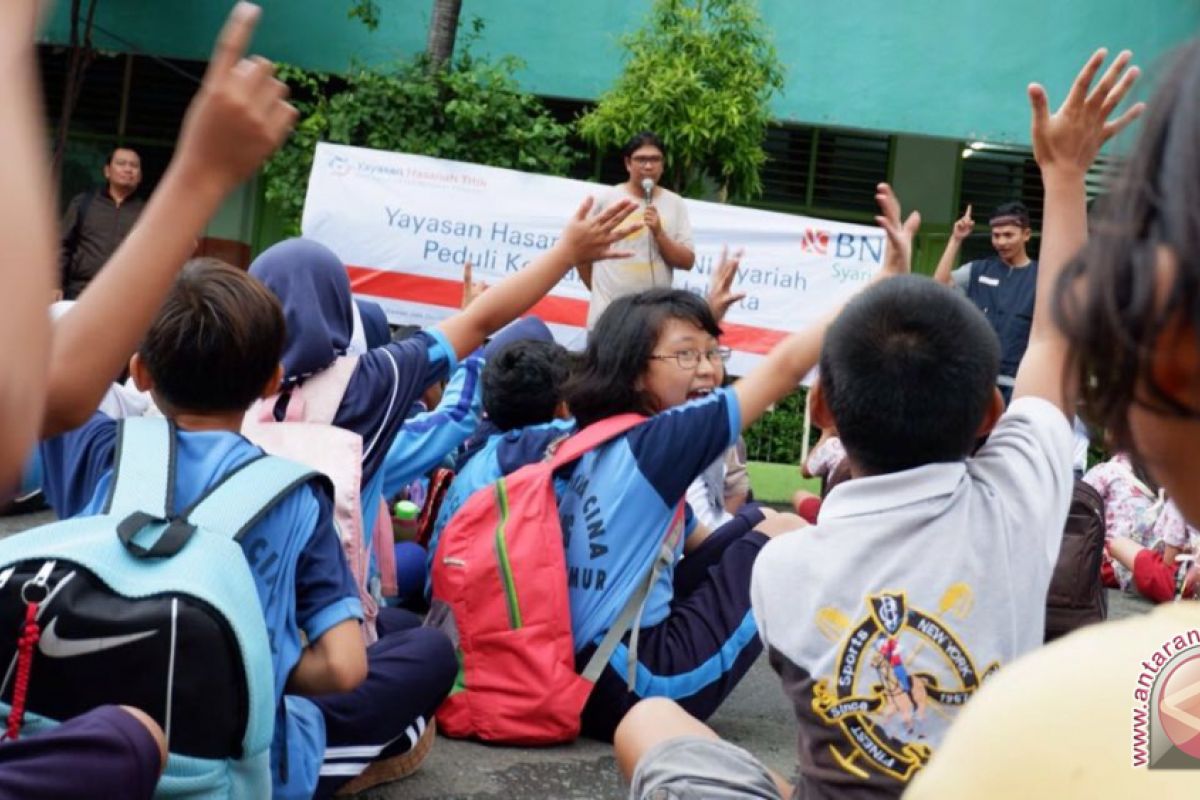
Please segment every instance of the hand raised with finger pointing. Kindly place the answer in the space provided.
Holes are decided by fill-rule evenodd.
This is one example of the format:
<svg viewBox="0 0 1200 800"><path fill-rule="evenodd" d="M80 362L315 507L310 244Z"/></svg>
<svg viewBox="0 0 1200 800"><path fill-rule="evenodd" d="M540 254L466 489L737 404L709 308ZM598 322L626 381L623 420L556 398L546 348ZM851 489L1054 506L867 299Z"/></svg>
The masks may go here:
<svg viewBox="0 0 1200 800"><path fill-rule="evenodd" d="M969 203L963 216L955 221L951 234L953 239L960 242L966 239L974 231L975 222L972 216L972 205Z"/></svg>
<svg viewBox="0 0 1200 800"><path fill-rule="evenodd" d="M245 54L261 13L259 6L240 1L233 9L218 37L202 83L184 118L178 144L179 168L218 189L227 190L251 176L288 136L297 120L297 110L287 101L288 87L276 78L273 63L260 57Z"/></svg>

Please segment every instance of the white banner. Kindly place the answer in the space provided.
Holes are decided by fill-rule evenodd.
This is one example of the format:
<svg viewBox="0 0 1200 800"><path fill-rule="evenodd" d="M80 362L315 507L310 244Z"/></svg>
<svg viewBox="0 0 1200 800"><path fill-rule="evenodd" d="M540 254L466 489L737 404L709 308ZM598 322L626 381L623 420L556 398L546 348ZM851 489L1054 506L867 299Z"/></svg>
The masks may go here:
<svg viewBox="0 0 1200 800"><path fill-rule="evenodd" d="M472 262L475 278L493 285L551 247L569 216L586 196L605 189L592 183L427 157L322 143L317 146L303 214L302 233L330 247L347 266L355 293L380 302L392 322L429 325L450 315L459 307L463 263ZM801 329L840 302L870 278L882 264L886 239L879 228L691 200L687 204L695 239L696 263L691 271L675 271L674 286L704 294L723 247L745 250L733 289L748 295L730 310L722 326L736 354L729 371L740 375L786 333ZM567 347L583 347L588 291L572 270L535 309Z"/></svg>

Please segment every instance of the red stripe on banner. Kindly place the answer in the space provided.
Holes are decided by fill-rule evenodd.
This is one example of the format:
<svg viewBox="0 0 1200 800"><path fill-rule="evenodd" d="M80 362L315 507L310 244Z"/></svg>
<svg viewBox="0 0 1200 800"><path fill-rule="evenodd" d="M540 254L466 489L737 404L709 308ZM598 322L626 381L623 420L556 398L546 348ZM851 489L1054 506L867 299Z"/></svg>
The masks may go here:
<svg viewBox="0 0 1200 800"><path fill-rule="evenodd" d="M352 290L357 293L453 308L460 308L462 297L462 281L347 265ZM786 332L726 322L721 325L724 332L721 343L736 350L758 354L765 354L786 336ZM548 296L539 301L528 313L537 316L546 322L586 328L588 302L583 300Z"/></svg>

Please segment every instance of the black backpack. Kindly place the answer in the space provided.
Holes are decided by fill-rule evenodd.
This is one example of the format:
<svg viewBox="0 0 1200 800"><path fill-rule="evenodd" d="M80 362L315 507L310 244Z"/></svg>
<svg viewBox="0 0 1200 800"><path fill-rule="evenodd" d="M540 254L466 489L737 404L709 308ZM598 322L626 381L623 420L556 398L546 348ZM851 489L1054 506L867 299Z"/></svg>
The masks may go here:
<svg viewBox="0 0 1200 800"><path fill-rule="evenodd" d="M1100 577L1106 528L1103 500L1096 489L1076 478L1060 551L1048 592L1045 631L1045 641L1049 642L1082 626L1102 621L1107 618L1107 594Z"/></svg>

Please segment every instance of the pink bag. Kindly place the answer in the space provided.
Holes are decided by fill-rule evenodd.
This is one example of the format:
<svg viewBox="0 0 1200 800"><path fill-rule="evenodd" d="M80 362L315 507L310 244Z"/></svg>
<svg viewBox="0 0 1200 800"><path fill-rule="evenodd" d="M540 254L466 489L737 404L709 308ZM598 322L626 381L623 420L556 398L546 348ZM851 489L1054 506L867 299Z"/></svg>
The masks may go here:
<svg viewBox="0 0 1200 800"><path fill-rule="evenodd" d="M334 519L364 610L364 636L368 644L377 640L375 622L379 605L369 586L369 553L365 545L361 494L363 443L361 435L332 424L357 363L357 357L340 357L327 368L292 389L284 421L275 421L273 414L279 395L259 400L248 410L243 421L242 434L269 454L293 460L317 470L329 477L334 486Z"/></svg>

